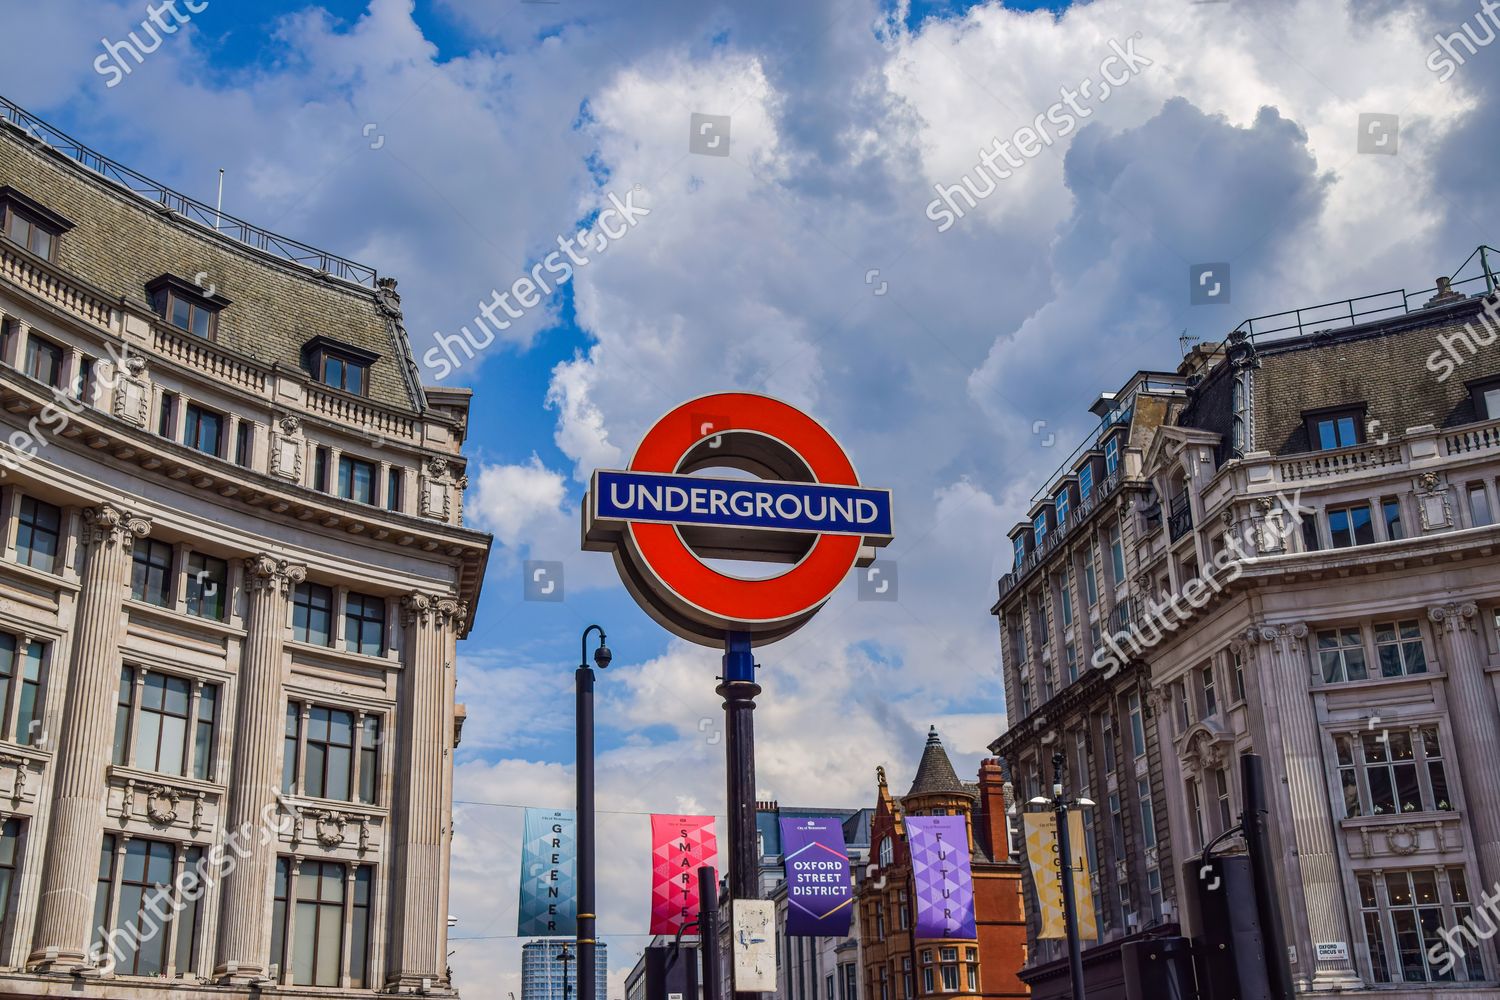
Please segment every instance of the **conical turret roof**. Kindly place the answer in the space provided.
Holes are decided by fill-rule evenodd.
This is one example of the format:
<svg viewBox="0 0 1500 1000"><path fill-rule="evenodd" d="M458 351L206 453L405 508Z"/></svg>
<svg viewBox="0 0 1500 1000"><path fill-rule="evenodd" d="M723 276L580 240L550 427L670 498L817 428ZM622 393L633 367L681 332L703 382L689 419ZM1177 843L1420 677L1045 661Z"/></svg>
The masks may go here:
<svg viewBox="0 0 1500 1000"><path fill-rule="evenodd" d="M906 797L933 794L956 794L972 798L975 794L961 782L944 748L936 728L932 726L912 785Z"/></svg>

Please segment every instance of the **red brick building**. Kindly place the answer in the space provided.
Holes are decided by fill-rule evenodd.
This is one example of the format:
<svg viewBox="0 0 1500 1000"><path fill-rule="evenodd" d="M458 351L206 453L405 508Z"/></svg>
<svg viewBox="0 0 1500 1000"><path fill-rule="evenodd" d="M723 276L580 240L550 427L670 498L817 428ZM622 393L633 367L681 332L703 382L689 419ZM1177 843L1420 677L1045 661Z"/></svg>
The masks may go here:
<svg viewBox="0 0 1500 1000"><path fill-rule="evenodd" d="M878 768L877 806L871 827L872 863L857 893L865 1000L911 1000L933 996L958 1000L1028 997L1030 992L1017 976L1026 959L1026 934L1022 906L1021 867L1010 860L1005 791L998 760L986 760L981 766L977 784L960 781L934 727L931 732L909 793L898 800L891 795L883 768ZM972 860L978 939L915 939L914 894L904 821L907 815L962 815L967 821Z"/></svg>

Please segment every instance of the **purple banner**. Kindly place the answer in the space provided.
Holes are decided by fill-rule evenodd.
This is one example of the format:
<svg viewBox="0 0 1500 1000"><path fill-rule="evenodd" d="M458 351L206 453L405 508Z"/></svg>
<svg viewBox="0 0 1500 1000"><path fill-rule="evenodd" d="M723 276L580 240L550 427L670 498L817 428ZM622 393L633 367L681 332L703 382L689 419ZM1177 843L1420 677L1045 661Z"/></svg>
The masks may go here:
<svg viewBox="0 0 1500 1000"><path fill-rule="evenodd" d="M853 897L850 871L841 822L836 819L799 817L780 819L783 857L787 884L788 913L787 932L789 936L810 937L847 937L850 929Z"/></svg>
<svg viewBox="0 0 1500 1000"><path fill-rule="evenodd" d="M910 816L905 819L916 898L916 938L977 938L974 905L974 897L966 820L961 816Z"/></svg>

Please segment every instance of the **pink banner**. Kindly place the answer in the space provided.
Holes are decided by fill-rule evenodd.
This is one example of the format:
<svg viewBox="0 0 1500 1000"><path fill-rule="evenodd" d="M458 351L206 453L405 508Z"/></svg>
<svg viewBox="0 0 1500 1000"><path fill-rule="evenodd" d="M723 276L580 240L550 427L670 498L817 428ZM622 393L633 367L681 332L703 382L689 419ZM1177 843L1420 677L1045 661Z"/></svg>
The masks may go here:
<svg viewBox="0 0 1500 1000"><path fill-rule="evenodd" d="M652 913L650 930L652 934L674 935L683 924L696 921L699 909L698 868L703 865L716 866L717 846L712 816L652 815L653 875Z"/></svg>

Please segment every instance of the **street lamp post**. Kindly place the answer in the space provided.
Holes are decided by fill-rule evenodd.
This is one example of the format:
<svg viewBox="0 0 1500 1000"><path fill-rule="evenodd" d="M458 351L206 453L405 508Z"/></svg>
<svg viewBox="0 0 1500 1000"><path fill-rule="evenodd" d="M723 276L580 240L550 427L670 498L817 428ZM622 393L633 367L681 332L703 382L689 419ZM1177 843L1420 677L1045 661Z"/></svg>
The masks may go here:
<svg viewBox="0 0 1500 1000"><path fill-rule="evenodd" d="M576 689L576 781L578 906L577 931L578 993L581 1000L594 1000L596 973L595 853L594 708L594 674L588 664L587 643L589 635L596 630L599 634L599 644L592 657L601 671L613 660L602 627L593 623L581 634L580 663L575 673Z"/></svg>
<svg viewBox="0 0 1500 1000"><path fill-rule="evenodd" d="M560 953L557 957L557 960L562 963L563 967L563 1000L569 1000L569 981L568 977L569 965L575 958L569 952L565 943ZM582 965L580 956L580 971Z"/></svg>
<svg viewBox="0 0 1500 1000"><path fill-rule="evenodd" d="M1032 805L1051 805L1055 816L1059 874L1065 927L1068 946L1072 1000L1085 1000L1080 944L1078 931L1076 902L1074 894L1073 863L1068 826L1069 807L1090 808L1095 804L1085 797L1074 800L1065 797L1063 779L1066 756L1059 750L1053 754L1054 779L1051 799L1041 796L1030 799Z"/></svg>

